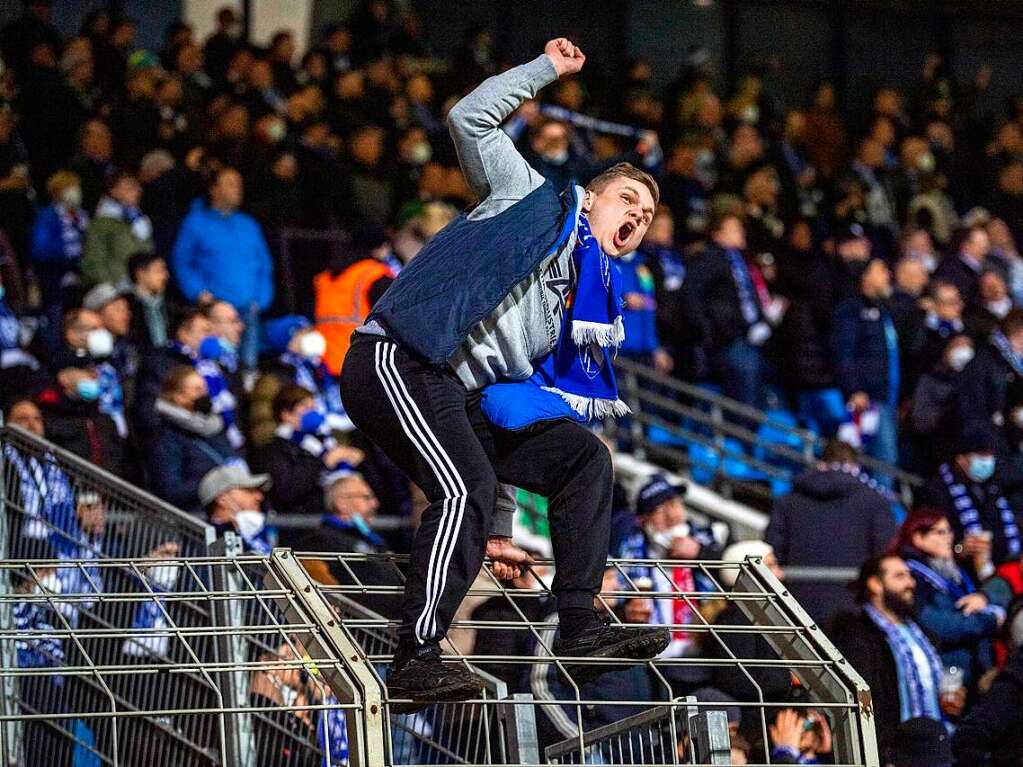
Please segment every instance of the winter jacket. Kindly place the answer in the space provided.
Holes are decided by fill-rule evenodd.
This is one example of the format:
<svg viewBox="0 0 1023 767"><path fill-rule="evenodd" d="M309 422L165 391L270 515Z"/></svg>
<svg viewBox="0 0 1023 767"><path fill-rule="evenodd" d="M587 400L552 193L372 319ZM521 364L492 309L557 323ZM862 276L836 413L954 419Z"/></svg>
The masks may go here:
<svg viewBox="0 0 1023 767"><path fill-rule="evenodd" d="M38 212L33 228L31 242L31 257L36 266L43 266L48 270L69 270L79 263L81 255L81 241L88 223L88 215L80 208L76 214L76 222L69 232L73 236L69 238L61 221L60 212L64 206L49 205Z"/></svg>
<svg viewBox="0 0 1023 767"><path fill-rule="evenodd" d="M823 470L813 469L796 478L792 491L775 501L765 536L781 566L812 566L857 567L867 558L882 553L897 532L890 501L860 474L833 468ZM850 598L842 583L791 583L786 586L815 620L821 622L842 607L850 606Z"/></svg>
<svg viewBox="0 0 1023 767"><path fill-rule="evenodd" d="M158 425L159 421L154 409L164 378L175 367L179 365L193 366L193 361L186 355L180 353L170 346L151 349L142 356L136 389L133 418L137 433L144 435L152 432Z"/></svg>
<svg viewBox="0 0 1023 767"><path fill-rule="evenodd" d="M250 451L249 460L252 473L269 474L273 482L269 495L271 506L278 514L311 514L322 515L324 511L324 492L319 480L325 469L322 460L291 441L275 436L269 443Z"/></svg>
<svg viewBox="0 0 1023 767"><path fill-rule="evenodd" d="M657 334L655 285L652 273L646 264L646 258L639 252L624 255L616 261L621 278L621 292L623 297L633 294L642 298L643 304L640 308L631 308L627 302L622 311L625 339L619 351L626 356L647 357L659 348L659 343Z"/></svg>
<svg viewBox="0 0 1023 767"><path fill-rule="evenodd" d="M828 634L840 653L861 676L870 688L879 753L882 765L888 762L895 746L896 729L900 723L900 704L898 679L895 661L884 634L871 620L861 608L853 611L844 611L835 616Z"/></svg>
<svg viewBox="0 0 1023 767"><path fill-rule="evenodd" d="M264 311L270 306L274 293L272 260L264 236L255 219L241 211L225 214L211 207L203 199L197 199L182 223L171 258L171 270L182 292L189 301L194 302L203 291L208 291L217 298L228 302L241 311L254 304Z"/></svg>
<svg viewBox="0 0 1023 767"><path fill-rule="evenodd" d="M846 398L857 392L865 392L871 400L880 404L890 404L897 395L898 366L896 354L893 358L889 344L896 339L888 339L888 330L894 331L894 324L886 306L862 297L841 302L835 312L832 342L833 366L837 383Z"/></svg>
<svg viewBox="0 0 1023 767"><path fill-rule="evenodd" d="M905 550L900 552L912 569L916 584L914 604L916 621L932 640L945 666L954 666L964 670L964 682L968 688L994 664L992 641L997 633L999 616L1005 616L1003 607L989 602L989 608L967 616L955 606L959 598L975 591L972 582L964 572L962 582L946 584L922 574L931 569L926 556L914 550Z"/></svg>
<svg viewBox="0 0 1023 767"><path fill-rule="evenodd" d="M241 459L224 434L222 419L218 416L199 416L185 412L160 400L155 410L158 420L158 427L149 442L147 450L150 488L153 493L179 508L194 513L201 512L198 490L202 478L213 468Z"/></svg>
<svg viewBox="0 0 1023 767"><path fill-rule="evenodd" d="M933 370L920 377L913 392L909 423L911 428L909 436L914 446L914 458L921 471L927 475L933 475L939 464L950 459L956 436L961 428L957 399L960 374L940 364Z"/></svg>
<svg viewBox="0 0 1023 767"><path fill-rule="evenodd" d="M87 284L92 285L106 283L117 285L128 280L127 265L129 258L137 252L153 252L152 225L144 215L133 224L122 218L104 214L105 209L110 215L121 208L109 198L102 198L96 216L87 228L83 252L82 272Z"/></svg>
<svg viewBox="0 0 1023 767"><path fill-rule="evenodd" d="M1018 767L1023 761L1023 728L1019 727L1023 719L1023 653L1018 653L1008 665L995 679L988 692L978 699L958 726L952 740L952 747L956 767Z"/></svg>
<svg viewBox="0 0 1023 767"><path fill-rule="evenodd" d="M1015 447L1023 438L1023 431L1015 423L1012 417L1013 411L1023 404L1023 379L1003 357L997 348L989 343L979 347L974 358L963 370L959 380L959 391L958 406L960 418L963 424L977 419L999 427L998 434L1005 439L999 446L1000 455L1015 451Z"/></svg>
<svg viewBox="0 0 1023 767"><path fill-rule="evenodd" d="M70 399L57 390L52 388L43 391L39 396L39 403L44 416L45 432L48 439L59 446L120 477L133 482L137 478L126 442L118 434L116 425L112 419L99 411L98 402L88 402Z"/></svg>

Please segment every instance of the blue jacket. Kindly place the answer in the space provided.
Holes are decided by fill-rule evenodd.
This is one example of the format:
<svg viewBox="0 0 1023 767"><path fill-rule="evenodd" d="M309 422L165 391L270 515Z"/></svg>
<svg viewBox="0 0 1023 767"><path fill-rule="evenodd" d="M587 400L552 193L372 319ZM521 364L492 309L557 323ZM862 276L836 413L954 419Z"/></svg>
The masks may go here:
<svg viewBox="0 0 1023 767"><path fill-rule="evenodd" d="M204 290L242 310L254 302L262 311L268 308L274 296L273 271L271 257L260 227L251 216L237 211L226 215L212 208L203 199L196 199L181 225L171 258L171 268L180 288L187 299L193 303Z"/></svg>
<svg viewBox="0 0 1023 767"><path fill-rule="evenodd" d="M416 354L434 364L444 364L464 340L472 328L491 314L512 289L525 280L545 259L568 240L576 225L574 194L559 195L549 180L501 213L488 218L469 220L465 214L456 218L437 234L401 272L375 306L370 318L383 326L391 337Z"/></svg>
<svg viewBox="0 0 1023 767"><path fill-rule="evenodd" d="M638 252L621 257L615 262L621 275L621 287L623 298L629 294L641 294L646 302L642 308L630 309L627 300L622 312L626 338L620 349L621 353L634 356L651 355L659 346L656 309L655 286L653 275L646 263L646 257L641 253Z"/></svg>
<svg viewBox="0 0 1023 767"><path fill-rule="evenodd" d="M836 308L832 340L833 362L836 380L846 398L862 390L877 404L894 404L898 394L899 375L897 345L893 353L890 344L895 342L893 325L890 314L884 305L858 297L843 302Z"/></svg>
<svg viewBox="0 0 1023 767"><path fill-rule="evenodd" d="M83 215L76 227L77 237L69 242L65 242L63 227L55 205L49 205L40 210L33 225L31 241L31 259L38 265L43 265L60 270L69 269L80 260L82 243L88 218Z"/></svg>
<svg viewBox="0 0 1023 767"><path fill-rule="evenodd" d="M205 474L218 466L240 458L223 431L211 437L201 437L161 418L160 424L149 445L148 456L149 479L152 493L183 510L193 512L200 511L198 487Z"/></svg>

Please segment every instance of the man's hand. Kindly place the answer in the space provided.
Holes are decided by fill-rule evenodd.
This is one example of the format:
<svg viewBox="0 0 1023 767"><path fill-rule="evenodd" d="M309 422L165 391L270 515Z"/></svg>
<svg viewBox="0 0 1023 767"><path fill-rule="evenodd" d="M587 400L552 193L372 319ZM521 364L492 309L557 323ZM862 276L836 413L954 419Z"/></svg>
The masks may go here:
<svg viewBox="0 0 1023 767"><path fill-rule="evenodd" d="M670 551L670 559L693 560L698 558L701 546L697 540L691 537L682 537L673 539Z"/></svg>
<svg viewBox="0 0 1023 767"><path fill-rule="evenodd" d="M663 375L669 375L674 368L674 361L670 354L662 348L659 348L653 352L653 362L656 370Z"/></svg>
<svg viewBox="0 0 1023 767"><path fill-rule="evenodd" d="M784 709L778 713L774 724L770 725L769 730L770 739L775 747L782 748L787 748L799 753L804 725L804 719L793 709Z"/></svg>
<svg viewBox="0 0 1023 767"><path fill-rule="evenodd" d="M566 38L558 38L548 42L545 47L544 52L551 60L559 78L579 72L585 61L585 56L579 48Z"/></svg>
<svg viewBox="0 0 1023 767"><path fill-rule="evenodd" d="M521 576L527 567L534 563L532 557L526 552L513 544L510 538L495 536L488 538L486 548L486 556L492 560L491 569L495 577L501 580L509 580Z"/></svg>
<svg viewBox="0 0 1023 767"><path fill-rule="evenodd" d="M955 607L967 616L980 612L986 609L988 605L988 600L986 596L978 591L967 595L961 598L956 602Z"/></svg>

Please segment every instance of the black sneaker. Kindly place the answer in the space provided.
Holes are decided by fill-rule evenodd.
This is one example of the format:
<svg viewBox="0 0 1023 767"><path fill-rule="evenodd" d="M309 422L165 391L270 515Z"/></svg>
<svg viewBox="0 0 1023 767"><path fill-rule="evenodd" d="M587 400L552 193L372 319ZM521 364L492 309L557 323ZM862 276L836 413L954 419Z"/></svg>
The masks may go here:
<svg viewBox="0 0 1023 767"><path fill-rule="evenodd" d="M390 710L395 713L411 713L434 703L455 702L481 696L484 687L482 679L461 665L447 665L441 662L439 654L425 653L400 661L396 661L387 675L388 699L412 699L407 703L390 703Z"/></svg>
<svg viewBox="0 0 1023 767"><path fill-rule="evenodd" d="M667 629L658 627L637 627L611 623L610 618L605 618L598 623L574 637L567 639L557 638L552 649L555 655L562 657L625 659L647 660L655 657L667 647L670 641L670 634ZM621 666L597 664L574 664L563 662L566 671L576 683L582 684L610 671L621 670Z"/></svg>

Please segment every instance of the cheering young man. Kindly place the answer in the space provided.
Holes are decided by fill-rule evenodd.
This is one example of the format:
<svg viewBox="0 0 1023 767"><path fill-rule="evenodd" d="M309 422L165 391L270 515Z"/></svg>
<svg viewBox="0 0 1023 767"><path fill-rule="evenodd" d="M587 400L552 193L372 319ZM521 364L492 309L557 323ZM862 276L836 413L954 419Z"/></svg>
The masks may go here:
<svg viewBox="0 0 1023 767"><path fill-rule="evenodd" d="M426 702L463 699L478 694L481 681L462 666L443 666L438 646L482 562L501 481L548 497L556 575L552 589L557 601L561 635L552 649L558 656L645 659L657 655L670 641L667 630L617 626L602 621L594 607L609 547L612 471L608 450L582 423L628 410L618 398L610 359L623 337L617 270L608 259L636 250L650 223L659 197L654 178L628 164L615 165L587 186L558 190L528 165L499 126L521 103L558 78L579 72L586 58L568 39L558 38L533 61L486 80L451 110L448 121L464 174L481 203L443 229L399 275L354 337L343 367L341 394L351 420L422 488L430 502L414 539L405 591L399 647L387 680L391 697ZM604 666L578 663L567 667L578 681L608 669Z"/></svg>

